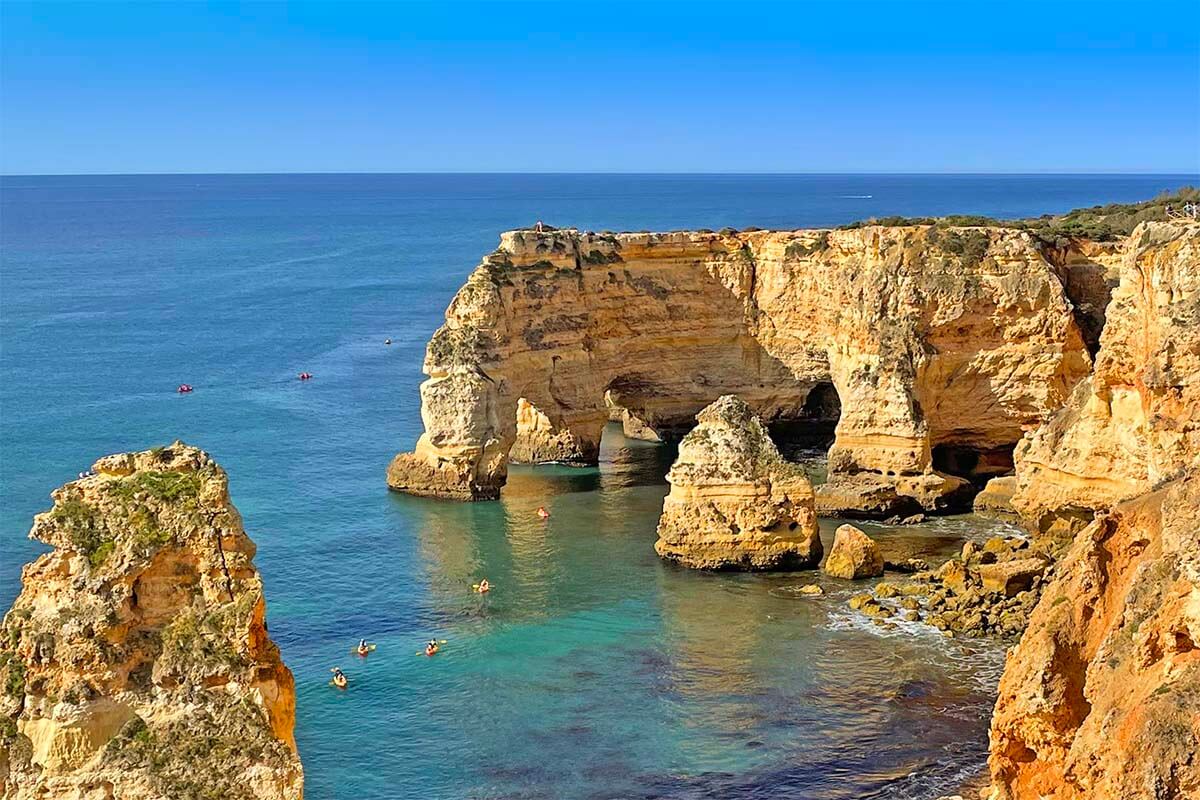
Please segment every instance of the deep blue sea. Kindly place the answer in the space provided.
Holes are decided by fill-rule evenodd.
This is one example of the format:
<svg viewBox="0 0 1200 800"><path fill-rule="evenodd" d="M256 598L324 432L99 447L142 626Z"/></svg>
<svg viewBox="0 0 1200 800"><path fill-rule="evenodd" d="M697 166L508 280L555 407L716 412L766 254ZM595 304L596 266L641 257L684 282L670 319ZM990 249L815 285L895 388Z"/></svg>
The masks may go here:
<svg viewBox="0 0 1200 800"><path fill-rule="evenodd" d="M827 226L870 216L975 213L1015 218L1151 196L1197 176L188 175L131 177L5 177L0 180L0 608L19 592L20 567L43 550L25 537L33 514L49 506L48 493L105 454L183 440L208 449L227 471L266 582L269 627L298 683L297 737L311 800L407 798L757 798L815 800L936 797L981 768L1001 648L951 640L911 625L889 633L857 620L844 606L852 587L815 575L717 576L664 567L652 550L670 451L606 435L600 468L515 467L503 501L461 505L388 494L383 471L394 452L411 448L420 430L418 388L423 350L454 291L504 230L542 220L594 230ZM870 526L890 557L946 555L997 525L966 515L903 529ZM788 587L816 580L830 591L824 598L799 599ZM348 654L359 636L378 641L379 650L364 662ZM449 640L436 659L414 655L431 636ZM335 664L352 678L346 693L326 685ZM485 598L469 591L482 575L497 587ZM545 524L531 513L541 504L554 514Z"/></svg>

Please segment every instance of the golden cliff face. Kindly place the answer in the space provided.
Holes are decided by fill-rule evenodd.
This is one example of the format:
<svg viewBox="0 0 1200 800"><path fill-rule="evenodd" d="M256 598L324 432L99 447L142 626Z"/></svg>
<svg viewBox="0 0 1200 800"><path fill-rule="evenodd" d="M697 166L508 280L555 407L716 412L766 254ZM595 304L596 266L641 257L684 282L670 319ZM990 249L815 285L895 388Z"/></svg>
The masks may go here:
<svg viewBox="0 0 1200 800"><path fill-rule="evenodd" d="M1200 224L1145 223L1130 235L1120 269L1120 282L1109 304L1095 373L1076 388L1065 407L1018 448L1016 488L1012 504L1032 528L1069 545L1005 668L991 730L992 800L1083 800L1093 798L1200 798L1200 560L1200 258Z"/></svg>
<svg viewBox="0 0 1200 800"><path fill-rule="evenodd" d="M1058 566L1056 579L1045 588L1024 636L1007 661L991 726L992 800L1078 800L1140 798L1168 800L1200 797L1200 579L1200 541L1195 524L1200 515L1200 477L1194 474L1152 493L1116 506L1082 531Z"/></svg>
<svg viewBox="0 0 1200 800"><path fill-rule="evenodd" d="M594 454L604 423L614 414L634 419L652 435L690 429L693 415L722 394L737 394L766 421L805 419L810 392L833 386L842 404L824 506L884 514L917 507L936 510L952 500L964 481L939 473L940 462L965 450L982 463L1006 451L1062 403L1092 364L1056 268L1045 261L1026 234L1011 230L918 226L819 231L594 235L572 231L510 231L461 288L427 350L421 397L425 430L413 453L400 454L388 469L389 486L401 492L466 499L495 498L504 482L508 454L517 436L517 399L524 398L582 454Z"/></svg>
<svg viewBox="0 0 1200 800"><path fill-rule="evenodd" d="M1120 268L1120 282L1112 297L1093 376L1078 385L1064 408L1017 449L1017 486L1012 506L1038 530L1066 535L1087 522L1092 512L1139 495L1183 470L1200 451L1200 224L1145 223L1130 235Z"/></svg>
<svg viewBox="0 0 1200 800"><path fill-rule="evenodd" d="M293 737L295 699L293 678L267 633L261 579L252 562L255 549L229 499L226 473L204 452L177 442L169 447L105 457L94 464L93 474L55 490L53 510L37 516L30 535L54 548L24 569L22 591L4 620L0 722L0 778L8 798L229 798L298 800L302 795L302 773Z"/></svg>
<svg viewBox="0 0 1200 800"><path fill-rule="evenodd" d="M660 556L689 567L704 569L792 569L817 566L823 553L814 507L812 487L802 468L784 461L751 409L737 397L724 395L697 415L698 425L682 439L678 456L666 478L671 485L659 523L656 550Z"/></svg>

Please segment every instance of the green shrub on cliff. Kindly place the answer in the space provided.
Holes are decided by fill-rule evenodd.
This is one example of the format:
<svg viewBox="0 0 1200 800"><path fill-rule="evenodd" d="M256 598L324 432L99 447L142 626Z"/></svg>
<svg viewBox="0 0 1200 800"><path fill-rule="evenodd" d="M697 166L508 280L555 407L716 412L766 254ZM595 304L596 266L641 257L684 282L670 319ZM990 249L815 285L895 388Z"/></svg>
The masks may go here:
<svg viewBox="0 0 1200 800"><path fill-rule="evenodd" d="M1117 203L1077 209L1058 215L1047 215L1032 219L1002 220L978 215L954 215L942 217L911 217L891 216L858 221L839 227L843 231L874 225L888 227L933 225L944 228L959 227L1002 227L1026 231L1043 245L1051 247L1064 247L1073 239L1087 239L1095 241L1112 241L1128 235L1141 222L1168 220L1168 207L1181 212L1186 203L1200 202L1200 188L1185 186L1173 193L1165 192L1149 201L1123 204Z"/></svg>
<svg viewBox="0 0 1200 800"><path fill-rule="evenodd" d="M193 498L198 496L201 487L202 479L198 472L159 471L144 471L111 483L108 488L109 492L127 501L143 494L164 502L172 502L182 498Z"/></svg>

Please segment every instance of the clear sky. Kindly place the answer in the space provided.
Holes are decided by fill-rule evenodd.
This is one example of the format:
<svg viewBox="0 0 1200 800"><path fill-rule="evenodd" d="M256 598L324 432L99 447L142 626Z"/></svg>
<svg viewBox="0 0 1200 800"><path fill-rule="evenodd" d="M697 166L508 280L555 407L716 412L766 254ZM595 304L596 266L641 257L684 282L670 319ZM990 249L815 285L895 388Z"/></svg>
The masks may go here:
<svg viewBox="0 0 1200 800"><path fill-rule="evenodd" d="M1109 171L1200 172L1200 3L1169 0L1042 2L727 2L537 3L73 4L0 2L0 173L388 171Z"/></svg>

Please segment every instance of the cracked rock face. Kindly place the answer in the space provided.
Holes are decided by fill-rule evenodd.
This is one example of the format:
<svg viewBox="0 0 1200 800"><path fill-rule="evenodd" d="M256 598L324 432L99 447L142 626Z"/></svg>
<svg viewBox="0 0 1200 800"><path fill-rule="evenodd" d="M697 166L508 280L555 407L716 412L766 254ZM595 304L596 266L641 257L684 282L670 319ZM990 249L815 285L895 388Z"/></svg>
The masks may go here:
<svg viewBox="0 0 1200 800"><path fill-rule="evenodd" d="M671 485L658 526L659 539L654 547L660 556L684 566L701 569L792 569L817 566L822 554L811 485L803 469L784 460L747 404L734 396L723 396L696 415L699 424L682 440L678 456L666 478Z"/></svg>
<svg viewBox="0 0 1200 800"><path fill-rule="evenodd" d="M1119 271L1119 282L1108 307L1094 374L1076 386L1064 407L1016 449L1017 489L1011 505L1038 532L1065 540L1090 520L1093 513L1149 491L1153 486L1180 474L1200 450L1200 224L1143 223L1130 235Z"/></svg>
<svg viewBox="0 0 1200 800"><path fill-rule="evenodd" d="M1041 596L1022 640L1008 658L992 723L990 760L993 800L1119 798L1200 798L1200 520L1200 224L1143 223L1130 235L1120 269L1120 280L1107 309L1095 374L1078 386L1063 409L1018 448L1014 508L1041 536L1041 548L1066 548Z"/></svg>
<svg viewBox="0 0 1200 800"><path fill-rule="evenodd" d="M205 452L178 442L168 447L104 457L95 463L92 474L53 491L54 508L36 517L30 536L54 548L24 569L22 591L4 620L0 694L0 774L7 798L25 798L245 798L249 800L300 799L303 779L294 741L294 681L266 630L262 581L252 562L255 549L229 499L226 474Z"/></svg>
<svg viewBox="0 0 1200 800"><path fill-rule="evenodd" d="M1200 518L1200 478L1194 475L1117 506L1082 531L1058 566L1056 578L1045 587L1022 640L1008 658L991 727L992 800L1089 800L1093 798L1194 798L1200 796L1200 580L1200 542L1195 521Z"/></svg>
<svg viewBox="0 0 1200 800"><path fill-rule="evenodd" d="M1007 450L1060 406L1074 384L1090 371L1091 360L1058 268L1047 262L1028 235L1009 228L866 227L843 231L827 230L592 234L573 230L507 232L456 295L427 348L421 397L424 431L413 451L396 456L387 473L390 488L415 494L463 499L495 499L505 481L508 453L518 438L518 400L523 398L540 413L538 441L594 460L602 428L611 417L636 420L646 439L689 429L694 415L723 394L737 394L765 421L802 420L809 395L819 386L835 389L841 412L830 457L830 481L820 492L827 507L884 516L970 504L963 479L935 469L934 454L939 446L986 452ZM539 448L522 447L523 458Z"/></svg>

